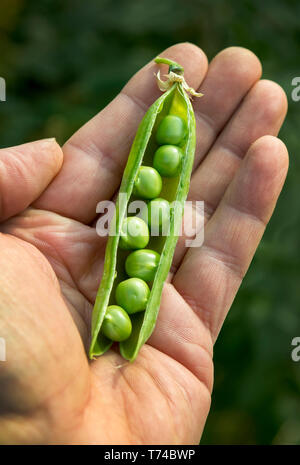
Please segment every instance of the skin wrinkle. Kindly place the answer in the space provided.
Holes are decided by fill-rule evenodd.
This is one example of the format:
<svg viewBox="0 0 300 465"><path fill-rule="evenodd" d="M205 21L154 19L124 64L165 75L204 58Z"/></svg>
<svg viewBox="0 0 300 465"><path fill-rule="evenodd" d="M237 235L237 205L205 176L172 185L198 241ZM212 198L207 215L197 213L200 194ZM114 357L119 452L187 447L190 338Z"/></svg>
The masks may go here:
<svg viewBox="0 0 300 465"><path fill-rule="evenodd" d="M208 115L207 115L199 110L198 109L195 113L196 121L198 121L207 126L209 130L211 133L211 139L214 140L217 136L219 132L219 130L213 118ZM204 98L204 95L203 97L200 98Z"/></svg>
<svg viewBox="0 0 300 465"><path fill-rule="evenodd" d="M175 383L177 387L179 387L180 391L183 396L184 399L192 408L193 404L192 398L188 390L181 384L177 382L176 377L175 378ZM202 382L203 381L190 370L180 362L176 360L179 365L180 366L185 370L187 371L187 375L191 375L195 378L195 382L199 385L199 383L205 387L208 394L209 400L210 398L210 390L206 384ZM166 390L165 392L161 391L161 392L166 394L166 396L169 401L171 411L173 406L176 412L177 409L177 401L175 404L172 397ZM169 355L164 352L163 353L165 358L168 359L170 358ZM181 425L179 425L179 428L181 432ZM178 437L180 437L180 434L178 434ZM158 350L156 349L154 348L154 350ZM193 407L192 410L193 412Z"/></svg>
<svg viewBox="0 0 300 465"><path fill-rule="evenodd" d="M208 329L212 335L212 330L211 323L212 325L211 318L211 310L209 309L205 309L197 303L197 301L186 293L184 293L176 288L176 286L173 287L180 292L180 294L188 304L197 316L201 318L201 320ZM204 318L203 316L204 313Z"/></svg>
<svg viewBox="0 0 300 465"><path fill-rule="evenodd" d="M239 216L244 216L248 218L253 222L256 223L265 230L266 227L268 222L265 218L260 218L258 215L251 213L250 209L238 207L234 205L227 201L226 206L226 207L234 212Z"/></svg>
<svg viewBox="0 0 300 465"><path fill-rule="evenodd" d="M213 350L211 346L210 348L208 343L212 341L207 341L207 345L201 342L196 342L192 339L186 336L184 331L179 331L175 329L177 328L170 328L170 326L167 326L168 330L172 332L175 336L176 335L179 340L178 339L178 344L182 344L184 347L185 345L189 346L189 345L197 347L200 351L204 353L206 357L205 358L209 360L209 362L212 360L213 356ZM195 373L194 373L197 378L199 378ZM208 334L209 338L210 339L210 334ZM190 371L193 372L192 368ZM177 358L176 359L178 362Z"/></svg>
<svg viewBox="0 0 300 465"><path fill-rule="evenodd" d="M204 208L205 224L206 224L213 215L216 209L216 206L209 203L207 200L203 200L204 204Z"/></svg>
<svg viewBox="0 0 300 465"><path fill-rule="evenodd" d="M125 390L121 390L122 402L123 408L125 413L124 417L125 417L128 430L129 445L139 445L143 444L142 436L140 433L140 428L136 429L135 422L130 421L132 414L130 408L130 402L128 402L128 394ZM122 379L125 383L131 393L136 397L138 397L132 385L129 381L124 373L122 373Z"/></svg>
<svg viewBox="0 0 300 465"><path fill-rule="evenodd" d="M104 261L101 258L101 262L99 265L99 257L97 251L92 259L90 263L86 265L86 269L83 269L78 278L76 278L77 286L80 291L85 297L90 304L94 305L94 301L96 297L101 277L103 272ZM95 269L93 268L97 268L97 273L99 276L99 282L95 283L95 290L93 296L89 296L85 291L86 286L84 282L90 279L91 270ZM99 255L105 251L105 244L101 243L99 249Z"/></svg>
<svg viewBox="0 0 300 465"><path fill-rule="evenodd" d="M204 229L206 225L214 213L216 208L206 202L206 200L201 200L204 202L204 219L202 213L202 208L199 213L197 205L192 204L193 213L195 213L200 220L202 217L204 222L204 223L200 230L197 230L197 233ZM176 273L182 264L186 253L180 253L179 258L177 253L175 252L170 270L169 275L167 282L171 283ZM182 240L180 237L178 243L179 247L186 248L185 245L180 245L180 241L182 241L185 237L183 233ZM195 238L195 236L187 238L190 240ZM193 200L192 198L188 198L187 201ZM186 214L189 216L190 211ZM200 219L199 216L199 215L201 215Z"/></svg>
<svg viewBox="0 0 300 465"><path fill-rule="evenodd" d="M47 258L48 261L51 267L57 270L61 269L63 271L68 273L68 278L70 278L70 285L76 287L76 283L68 267L64 261L62 256L54 245L40 239L34 236L34 240L36 245L32 245L40 251L45 249L45 245L47 250L43 252ZM63 279L62 275L58 274L59 278L66 282L65 278Z"/></svg>
<svg viewBox="0 0 300 465"><path fill-rule="evenodd" d="M205 346L206 345L202 344L202 339L200 344L200 342L197 344L201 350L202 350L207 354L209 359L212 359L213 355L213 351L212 346L210 349L209 345ZM190 340L185 337L184 334L180 333L179 335L183 338L184 342L192 343L194 342ZM175 285L171 283L167 284L164 286L168 286L176 292L178 292ZM170 330L170 325L168 325L168 329ZM181 296L183 300L183 296L181 294ZM178 332L175 333L178 335Z"/></svg>
<svg viewBox="0 0 300 465"><path fill-rule="evenodd" d="M172 359L177 361L182 367L186 368L189 372L193 374L198 381L205 387L211 395L212 389L212 383L207 381L210 379L210 370L213 368L205 365L198 365L193 367L188 365L184 365L180 360L178 356L173 355ZM191 341L181 341L180 344L190 346L194 346L204 352L208 356L212 366L212 356L204 345ZM203 376L203 367L208 372L208 376ZM163 353L169 357L165 350ZM201 377L198 373L197 372L201 373Z"/></svg>
<svg viewBox="0 0 300 465"><path fill-rule="evenodd" d="M53 437L53 443L51 440L50 443L56 444L61 439L56 439L61 437L61 432L70 434L70 432L74 431L79 428L83 425L87 409L88 409L92 398L92 387L91 376L87 376L89 381L88 384L87 394L85 399L80 409L75 413L75 417L77 418L76 424L66 428L64 423L60 428L57 434L57 438ZM50 411L55 409L48 408L48 416L55 429L55 418L53 418L53 414ZM68 390L69 385L66 385L65 389L61 392ZM74 410L72 410L73 420L74 421ZM58 397L60 393L57 393L56 397ZM75 379L77 378L78 374L76 374ZM70 384L71 385L73 381L71 381Z"/></svg>
<svg viewBox="0 0 300 465"><path fill-rule="evenodd" d="M114 436L116 442L113 444L119 444L118 435L118 427L115 429L110 428L111 423L112 424L122 425L122 430L127 431L123 424L127 422L121 405L117 411L114 407L121 401L122 389L118 391L115 388L113 380L115 375L106 362L102 372L103 376L100 381L100 376L98 376L97 371L93 370L98 363L95 361L90 362L91 374L91 385L92 387L90 404L86 406L85 417L83 428L88 427L92 417L99 412L98 419L100 420L100 431L104 427L106 430L106 440L101 439L99 442L92 441L93 431L91 435L91 439L88 438L88 444L110 444L111 432ZM126 437L126 445L128 440L127 434L123 437ZM111 393L109 393L109 389L111 386ZM80 438L80 430L78 433ZM87 444L86 440L83 444ZM111 358L109 353L109 358ZM99 421L97 423L99 426Z"/></svg>
<svg viewBox="0 0 300 465"><path fill-rule="evenodd" d="M133 95L127 94L124 89L120 92L119 96L125 97L127 99L141 110L140 112L143 116L149 108L149 105L141 99Z"/></svg>
<svg viewBox="0 0 300 465"><path fill-rule="evenodd" d="M87 148L86 146L83 148L77 143L75 138L72 138L68 141L67 141L64 147L64 150L69 149L70 147L80 152L86 157L86 152L87 153L95 158L99 161L99 167L101 161L101 170L104 169L110 173L113 167L114 171L121 173L122 169L118 160L113 157L107 152L102 150L97 146L92 150L86 150ZM80 174L77 175L80 177ZM76 180L73 181L76 182Z"/></svg>
<svg viewBox="0 0 300 465"><path fill-rule="evenodd" d="M227 142L222 144L220 141L220 143L216 148L217 150L221 150L224 154L224 152L234 158L236 158L240 161L243 160L244 157L246 152L241 147L236 144L232 143L233 142L229 143L227 140Z"/></svg>
<svg viewBox="0 0 300 465"><path fill-rule="evenodd" d="M193 428L193 423L197 422L195 421L195 417L194 412L192 399L190 393L189 395L189 391L182 386L175 380L175 382L179 389L182 393L183 397L187 404L187 410L189 410L193 412L190 429L192 432L192 430L197 431L198 435L198 439L197 439L196 443L199 443L201 435L201 433L196 424ZM211 401L211 397L209 394L209 400L208 402L210 406ZM186 443L188 440L187 438L186 440L179 442L179 444L182 442Z"/></svg>
<svg viewBox="0 0 300 465"><path fill-rule="evenodd" d="M71 272L70 268L61 253L59 253L56 247L52 245L52 247L54 250L58 255L60 259L62 264L64 265L70 276L72 281L72 283L74 287L79 292L83 292L78 288L76 280L73 275L72 270ZM87 300L88 300L86 296L84 296Z"/></svg>
<svg viewBox="0 0 300 465"><path fill-rule="evenodd" d="M158 351L162 353L165 357L171 360L176 360L176 362L194 378L196 382L200 383L206 389L210 396L211 393L212 387L212 386L209 385L197 375L195 374L194 370L189 369L184 365L181 362L178 358L170 357L170 355L165 351L158 349L152 345L146 344L146 348L147 346L151 347L151 350ZM190 342L193 345L195 345L202 350L207 354L209 359L212 361L212 355L204 345Z"/></svg>
<svg viewBox="0 0 300 465"><path fill-rule="evenodd" d="M72 298L74 291L74 289L62 280L58 279L61 285L62 298L63 297L65 303L68 307L71 313L73 319L75 323L78 328L85 345L86 353L88 350L88 342L90 338L89 333L90 335L91 317L92 307L84 297L83 308L77 306L77 312L75 302L72 303L72 300L77 300Z"/></svg>
<svg viewBox="0 0 300 465"><path fill-rule="evenodd" d="M169 412L171 413L173 409L172 407L175 407L175 412L176 410L176 405L173 400L168 391L157 378L157 377L152 374L152 370L147 369L147 367L140 364L140 368L146 377L150 378L153 382L163 398L165 403L168 407ZM147 356L151 356L151 351L147 351ZM152 348L152 350L156 350L154 349ZM145 356L144 359L145 361ZM166 387L166 382L165 385Z"/></svg>
<svg viewBox="0 0 300 465"><path fill-rule="evenodd" d="M220 248L216 248L215 246L210 246L206 244L202 246L203 253L205 252L209 258L213 259L221 265L225 267L232 273L241 281L245 277L246 270L242 269L240 265L232 254L230 254Z"/></svg>
<svg viewBox="0 0 300 465"><path fill-rule="evenodd" d="M208 130L204 132L200 125L204 125L206 128L209 127L203 117L199 118L198 114L195 111L196 129L196 143L195 156L192 171L192 177L206 157L210 150L214 142L216 135L212 128ZM204 139L204 145L203 142L203 137ZM203 151L203 146L205 148Z"/></svg>
<svg viewBox="0 0 300 465"><path fill-rule="evenodd" d="M12 173L18 180L23 179L27 182L25 184L27 188L28 181L35 182L34 189L38 185L36 179L32 178L33 173L29 170L28 172L28 167L24 163L24 159L18 148L10 148L9 151L9 164L2 162L2 166L3 166L6 172L7 177L12 177Z"/></svg>
<svg viewBox="0 0 300 465"><path fill-rule="evenodd" d="M126 363L121 366L117 366L112 378L111 377L110 373L108 373L106 384L111 384L114 390L116 390L120 382L125 384L128 388L130 392L136 399L137 395L132 384L130 383L125 374L126 367L130 369L130 363ZM128 396L128 392L127 395L124 389L119 389L117 392L121 397L124 411L125 415L121 415L122 410L120 410L121 421L125 420L129 434L125 443L131 445L136 444L136 442L132 441L131 436L140 437L132 429L130 419L132 415L129 411L130 405L134 405L134 402L128 402L126 395ZM98 385L97 390L102 390L103 382L99 385L98 379L95 383Z"/></svg>

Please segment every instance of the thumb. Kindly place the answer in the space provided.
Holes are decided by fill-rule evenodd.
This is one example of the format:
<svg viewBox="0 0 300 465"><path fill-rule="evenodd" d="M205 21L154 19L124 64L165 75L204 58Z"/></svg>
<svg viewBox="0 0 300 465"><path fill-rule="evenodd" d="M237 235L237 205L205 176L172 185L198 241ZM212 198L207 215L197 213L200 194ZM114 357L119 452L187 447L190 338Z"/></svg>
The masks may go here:
<svg viewBox="0 0 300 465"><path fill-rule="evenodd" d="M63 160L63 153L55 139L46 139L10 148L0 149L0 222L22 211L38 198L60 170Z"/></svg>

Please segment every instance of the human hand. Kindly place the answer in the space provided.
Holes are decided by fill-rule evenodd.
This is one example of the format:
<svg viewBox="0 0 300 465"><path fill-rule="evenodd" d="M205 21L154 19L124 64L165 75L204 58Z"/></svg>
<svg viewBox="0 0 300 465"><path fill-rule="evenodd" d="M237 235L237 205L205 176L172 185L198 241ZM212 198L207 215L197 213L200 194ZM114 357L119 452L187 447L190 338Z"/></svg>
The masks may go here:
<svg viewBox="0 0 300 465"><path fill-rule="evenodd" d="M1 219L0 336L6 339L7 362L0 362L0 443L129 444L198 444L208 414L213 380L213 345L272 213L287 172L288 160L286 147L276 136L286 114L286 97L277 84L261 79L260 61L249 51L238 47L226 49L216 56L207 69L205 53L192 44L180 44L168 49L164 55L184 65L186 81L205 96L194 103L197 125L197 148L189 199L205 201L205 241L200 248L185 249L183 239L178 242L169 283L165 283L159 316L155 331L133 364L126 363L114 349L91 363L87 358L91 312L101 275L106 240L95 233L96 203L112 198L117 191L135 132L146 109L159 95L153 75L157 68L152 62L134 76L112 103L76 133L61 150L54 140L42 141L0 151L0 215Z"/></svg>

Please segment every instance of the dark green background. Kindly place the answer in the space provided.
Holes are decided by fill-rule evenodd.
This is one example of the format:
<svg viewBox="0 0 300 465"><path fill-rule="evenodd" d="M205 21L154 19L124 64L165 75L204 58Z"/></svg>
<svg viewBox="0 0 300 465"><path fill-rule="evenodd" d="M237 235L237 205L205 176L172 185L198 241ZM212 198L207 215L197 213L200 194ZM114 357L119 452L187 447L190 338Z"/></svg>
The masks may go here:
<svg viewBox="0 0 300 465"><path fill-rule="evenodd" d="M277 81L285 90L289 99L289 114L280 135L287 144L291 157L288 179L276 211L216 345L215 356L215 384L212 407L202 442L206 444L241 444L300 443L300 364L291 361L291 341L294 336L300 336L299 311L300 291L300 217L299 198L300 164L298 155L300 103L291 101L291 78L300 75L300 0L270 1L255 1L129 0L63 0L0 0L0 75L7 80L7 103L0 103L0 147L18 144L38 138L54 136L62 142L111 100L135 71L171 44L182 41L190 41L202 47L210 59L223 48L232 45L248 47L258 55L264 65L264 77Z"/></svg>

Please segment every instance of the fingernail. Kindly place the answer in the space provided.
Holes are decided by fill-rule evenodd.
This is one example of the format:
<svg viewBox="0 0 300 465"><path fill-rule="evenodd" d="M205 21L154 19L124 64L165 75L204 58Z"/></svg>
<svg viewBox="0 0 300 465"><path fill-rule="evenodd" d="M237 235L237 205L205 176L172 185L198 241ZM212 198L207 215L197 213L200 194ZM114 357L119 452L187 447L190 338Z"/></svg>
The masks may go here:
<svg viewBox="0 0 300 465"><path fill-rule="evenodd" d="M56 138L44 138L46 139L42 139L36 142L41 146L49 146L53 145L52 146L57 143L56 140Z"/></svg>

